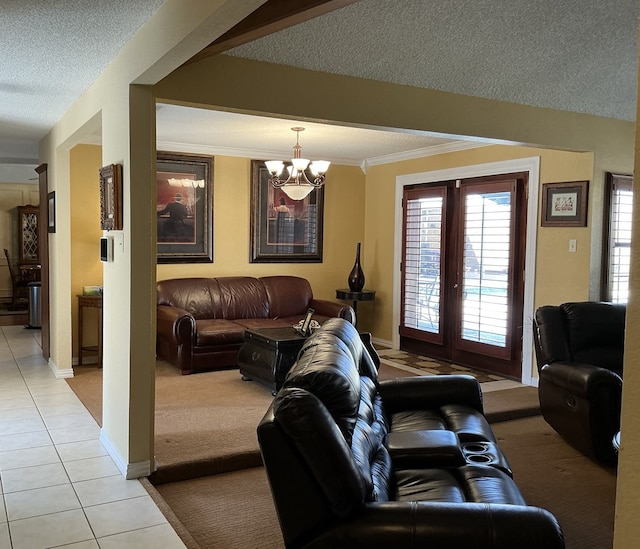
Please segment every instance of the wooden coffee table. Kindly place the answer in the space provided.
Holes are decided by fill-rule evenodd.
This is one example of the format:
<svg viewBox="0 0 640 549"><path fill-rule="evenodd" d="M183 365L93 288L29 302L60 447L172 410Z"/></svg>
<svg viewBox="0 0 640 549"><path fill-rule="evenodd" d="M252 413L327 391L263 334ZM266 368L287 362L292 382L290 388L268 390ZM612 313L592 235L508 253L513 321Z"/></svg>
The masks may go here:
<svg viewBox="0 0 640 549"><path fill-rule="evenodd" d="M259 382L270 388L274 396L280 389L288 372L295 362L298 354L306 338L294 331L292 327L253 329L245 331L244 341L239 351L237 360L240 372L245 380L251 380Z"/></svg>

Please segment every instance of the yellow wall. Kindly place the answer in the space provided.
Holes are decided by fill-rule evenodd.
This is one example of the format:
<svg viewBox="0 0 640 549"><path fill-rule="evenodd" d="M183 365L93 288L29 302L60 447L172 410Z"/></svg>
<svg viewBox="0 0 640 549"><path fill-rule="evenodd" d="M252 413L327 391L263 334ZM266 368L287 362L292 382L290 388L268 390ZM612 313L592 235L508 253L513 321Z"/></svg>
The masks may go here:
<svg viewBox="0 0 640 549"><path fill-rule="evenodd" d="M82 294L83 286L102 286L102 264L99 260L99 240L102 235L100 224L99 168L101 164L102 147L92 145L79 145L70 150L70 184L71 188L70 201L72 246L71 247L71 280L73 343L73 356L78 357L78 312L76 295ZM97 335L98 309L84 309L84 345L97 345Z"/></svg>
<svg viewBox="0 0 640 549"><path fill-rule="evenodd" d="M346 287L348 274L353 266L356 244L364 238L364 213L363 202L365 179L363 172L357 167L333 165L329 168L325 189L323 263L250 263L251 159L215 155L214 162L213 224L214 228L214 262L201 264L162 264L157 266L157 280L182 277L247 275L254 276L285 274L297 275L310 279L315 298L335 300L335 289Z"/></svg>
<svg viewBox="0 0 640 549"><path fill-rule="evenodd" d="M353 264L356 244L362 241L362 261L368 288L376 289L376 300L371 303L361 303L359 309L359 328L372 332L378 339L390 341L392 337L394 256L395 200L396 176L536 156L540 156L540 191L537 200L541 204L543 183L588 180L593 170L593 154L526 147L496 145L371 167L366 177L358 167L331 165L325 187L324 254L323 263L250 263L251 159L222 156L214 156L213 222L214 226L214 263L163 264L157 265L157 279L204 276L292 274L309 278L316 298L335 300L335 289L346 287L348 274ZM591 224L584 228L556 228L540 227L538 218L536 269L535 304L556 304L566 301L588 299L589 275ZM101 265L97 256L97 242L100 236L97 170L100 165L99 147L84 146L73 149L72 164L73 300L83 285L101 284ZM568 253L569 238L577 240L577 253ZM589 202L589 215L603 206ZM94 334L90 323L84 324L88 334ZM74 328L77 315L74 303Z"/></svg>

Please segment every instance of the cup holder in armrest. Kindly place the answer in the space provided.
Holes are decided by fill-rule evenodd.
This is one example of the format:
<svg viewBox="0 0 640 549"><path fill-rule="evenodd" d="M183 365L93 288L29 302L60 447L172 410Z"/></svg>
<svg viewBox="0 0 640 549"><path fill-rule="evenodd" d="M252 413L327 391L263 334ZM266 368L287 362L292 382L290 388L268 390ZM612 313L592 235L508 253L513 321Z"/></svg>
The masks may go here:
<svg viewBox="0 0 640 549"><path fill-rule="evenodd" d="M502 470L511 476L512 472L506 458L501 451L495 444L491 442L476 441L466 442L461 444L463 454L467 463L474 464L481 464L493 466Z"/></svg>
<svg viewBox="0 0 640 549"><path fill-rule="evenodd" d="M493 462L495 458L488 454L478 454L472 453L465 456L468 461L474 463L480 463L489 464Z"/></svg>
<svg viewBox="0 0 640 549"><path fill-rule="evenodd" d="M475 454L486 454L489 450L489 446L487 443L479 442L470 442L462 445L464 453Z"/></svg>

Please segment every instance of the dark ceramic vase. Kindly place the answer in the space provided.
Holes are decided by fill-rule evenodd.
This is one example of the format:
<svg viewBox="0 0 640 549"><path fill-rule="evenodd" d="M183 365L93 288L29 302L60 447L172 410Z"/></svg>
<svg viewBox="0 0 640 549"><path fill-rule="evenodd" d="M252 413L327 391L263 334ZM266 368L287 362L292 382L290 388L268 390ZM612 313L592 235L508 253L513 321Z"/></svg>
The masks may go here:
<svg viewBox="0 0 640 549"><path fill-rule="evenodd" d="M356 257L354 265L349 275L348 279L348 283L349 287L352 292L360 292L364 288L365 280L365 276L361 267L360 259L361 243L357 243Z"/></svg>

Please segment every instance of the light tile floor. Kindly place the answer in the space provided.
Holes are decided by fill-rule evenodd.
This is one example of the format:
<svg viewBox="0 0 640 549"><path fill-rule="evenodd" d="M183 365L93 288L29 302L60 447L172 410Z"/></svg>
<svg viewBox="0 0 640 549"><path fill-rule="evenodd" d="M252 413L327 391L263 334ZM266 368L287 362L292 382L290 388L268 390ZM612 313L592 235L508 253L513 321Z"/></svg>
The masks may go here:
<svg viewBox="0 0 640 549"><path fill-rule="evenodd" d="M27 329L21 326L2 326L0 330L0 485L2 496L0 500L0 549L42 549L46 548L101 549L184 549L184 545L138 480L125 480L99 441L100 428L63 379L56 379L41 354L40 331Z"/></svg>

